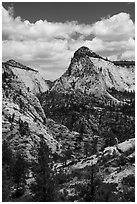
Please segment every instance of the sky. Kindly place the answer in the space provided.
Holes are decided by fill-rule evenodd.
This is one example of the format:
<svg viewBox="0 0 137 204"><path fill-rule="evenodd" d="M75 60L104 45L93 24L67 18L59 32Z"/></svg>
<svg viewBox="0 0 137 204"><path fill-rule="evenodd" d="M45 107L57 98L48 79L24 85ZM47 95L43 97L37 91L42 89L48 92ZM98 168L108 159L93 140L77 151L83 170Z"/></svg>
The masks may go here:
<svg viewBox="0 0 137 204"><path fill-rule="evenodd" d="M54 80L62 75L69 66L70 60L76 50L82 46L86 46L103 57L107 57L111 60L134 60L135 56L135 4L126 2L51 2L9 2L2 3L2 54L3 62L12 59L38 70L45 79Z"/></svg>

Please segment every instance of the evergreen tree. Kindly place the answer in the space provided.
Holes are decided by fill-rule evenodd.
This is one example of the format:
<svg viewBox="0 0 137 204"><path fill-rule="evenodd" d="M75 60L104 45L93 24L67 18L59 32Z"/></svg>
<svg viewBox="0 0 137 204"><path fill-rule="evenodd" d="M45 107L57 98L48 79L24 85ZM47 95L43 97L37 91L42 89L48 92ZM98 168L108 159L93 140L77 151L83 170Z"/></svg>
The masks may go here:
<svg viewBox="0 0 137 204"><path fill-rule="evenodd" d="M26 179L27 167L27 163L24 158L24 156L22 152L18 151L16 156L15 163L13 169L13 175L12 173L13 181L14 182L16 191L15 192L15 196L18 197L22 195L20 194L23 194L25 189Z"/></svg>
<svg viewBox="0 0 137 204"><path fill-rule="evenodd" d="M91 171L89 175L89 182L87 186L87 192L85 196L85 201L88 201L86 202L90 201L94 201L95 199L95 186L94 179L95 181L94 175L95 177L94 173L95 175L94 170L94 165L91 169Z"/></svg>
<svg viewBox="0 0 137 204"><path fill-rule="evenodd" d="M9 166L11 166L13 161L13 154L11 148L10 148L8 143L5 139L2 144L2 163L3 165L6 164Z"/></svg>
<svg viewBox="0 0 137 204"><path fill-rule="evenodd" d="M95 165L91 166L93 167L89 167L89 171L87 177L88 181L86 185L82 186L81 187L78 191L80 192L78 193L80 197L82 197L84 202L94 202L96 201L96 197L98 192L98 188L101 184L101 178L97 175L98 167Z"/></svg>
<svg viewBox="0 0 137 204"><path fill-rule="evenodd" d="M34 163L32 169L33 175L35 179L34 183L32 183L31 188L31 190L34 195L34 200L40 202L47 202L54 201L55 199L55 178L54 173L52 169L52 164L50 150L47 145L42 135L41 138L40 143L38 149L38 154L37 163Z"/></svg>
<svg viewBox="0 0 137 204"><path fill-rule="evenodd" d="M10 201L11 192L11 188L13 185L13 183L11 175L9 166L5 164L3 164L2 167L2 202L6 202Z"/></svg>
<svg viewBox="0 0 137 204"><path fill-rule="evenodd" d="M84 123L82 123L84 122L80 123L79 134L78 139L77 137L79 143L80 142L83 140L83 135L85 131Z"/></svg>
<svg viewBox="0 0 137 204"><path fill-rule="evenodd" d="M92 148L90 143L88 142L84 142L84 153L86 157L91 155L92 154L91 150L92 152Z"/></svg>
<svg viewBox="0 0 137 204"><path fill-rule="evenodd" d="M21 135L22 136L31 134L30 133L29 126L27 122L25 121L24 123L20 118L19 121L19 131Z"/></svg>
<svg viewBox="0 0 137 204"><path fill-rule="evenodd" d="M4 202L8 202L10 200L11 192L11 187L13 186L12 175L13 159L13 154L11 148L10 148L8 143L5 139L2 144L2 201Z"/></svg>
<svg viewBox="0 0 137 204"><path fill-rule="evenodd" d="M63 157L62 155L61 160L63 164L64 167L68 166L67 165L67 160L70 160L72 157L72 151L69 147L66 149L65 150L65 146L63 151L62 152Z"/></svg>
<svg viewBox="0 0 137 204"><path fill-rule="evenodd" d="M12 122L14 122L15 117L15 113L13 113L12 116Z"/></svg>

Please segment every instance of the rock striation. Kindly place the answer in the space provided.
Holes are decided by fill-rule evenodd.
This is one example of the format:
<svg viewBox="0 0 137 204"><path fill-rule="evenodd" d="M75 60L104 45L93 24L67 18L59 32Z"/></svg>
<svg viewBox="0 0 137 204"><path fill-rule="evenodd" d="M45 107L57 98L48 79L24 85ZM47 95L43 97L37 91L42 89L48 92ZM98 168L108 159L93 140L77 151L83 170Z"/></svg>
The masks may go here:
<svg viewBox="0 0 137 204"><path fill-rule="evenodd" d="M9 73L9 78L13 77L15 81L16 78L16 81L21 81L24 87L28 88L28 89L36 95L37 94L42 93L48 90L49 88L48 84L46 82L39 73L38 71L23 65L13 60L8 60L10 61L5 62L2 64L3 70L3 77L6 77Z"/></svg>
<svg viewBox="0 0 137 204"><path fill-rule="evenodd" d="M113 100L117 101L118 100L112 96L109 92L110 89L114 89L118 91L124 92L125 91L134 91L135 89L135 66L133 65L126 67L126 64L123 68L123 66L117 66L112 62L100 56L86 47L81 47L75 52L70 64L68 68L64 74L58 79L56 80L54 85L52 88L53 91L59 91L63 92L72 90L76 91L77 90L81 91L81 92L89 95L93 95L100 98L105 98L108 100Z"/></svg>

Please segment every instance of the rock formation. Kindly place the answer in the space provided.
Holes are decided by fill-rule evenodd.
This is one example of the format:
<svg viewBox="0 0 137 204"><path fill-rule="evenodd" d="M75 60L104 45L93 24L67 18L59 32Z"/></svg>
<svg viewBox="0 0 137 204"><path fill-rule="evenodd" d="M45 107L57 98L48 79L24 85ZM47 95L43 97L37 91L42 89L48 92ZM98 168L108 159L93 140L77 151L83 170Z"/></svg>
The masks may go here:
<svg viewBox="0 0 137 204"><path fill-rule="evenodd" d="M61 91L80 90L80 91L89 95L93 95L100 98L105 98L108 100L113 100L117 101L117 99L112 96L109 92L110 89L114 89L118 91L124 92L125 91L134 91L135 89L135 67L132 65L129 67L116 66L113 62L110 61L105 59L97 54L93 52L86 47L81 47L75 52L68 69L66 71L58 80L56 80L54 85L52 89L54 91Z"/></svg>
<svg viewBox="0 0 137 204"><path fill-rule="evenodd" d="M81 47L76 51L66 72L58 79L52 83L42 78L38 71L12 60L2 63L2 92L3 96L2 103L2 139L7 141L14 154L19 151L23 152L30 166L28 167L30 175L26 175L25 193L16 200L14 200L12 191L16 184L12 184L8 201L12 201L16 202L20 201L25 202L29 196L30 201L34 201L31 193L30 183L34 182L31 165L35 162L38 154L37 148L40 142L41 136L43 136L45 142L52 151L51 157L56 155L56 159L53 160L53 168L57 177L57 186L56 191L57 197L57 201L69 201L94 202L134 201L135 194L134 190L135 186L134 182L135 172L135 141L134 137L135 119L135 101L134 96L135 88L134 63L129 63L123 62L121 67L119 62L114 63L100 56L86 47Z"/></svg>

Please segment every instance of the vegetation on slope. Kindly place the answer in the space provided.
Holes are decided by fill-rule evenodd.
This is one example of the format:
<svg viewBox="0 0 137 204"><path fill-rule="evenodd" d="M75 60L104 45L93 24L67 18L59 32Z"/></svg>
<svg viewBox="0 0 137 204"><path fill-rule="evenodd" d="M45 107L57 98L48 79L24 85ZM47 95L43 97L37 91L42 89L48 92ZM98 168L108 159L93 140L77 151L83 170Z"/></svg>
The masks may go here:
<svg viewBox="0 0 137 204"><path fill-rule="evenodd" d="M75 84L72 82L72 88L62 92L50 91L37 96L33 96L29 87L23 86L10 69L5 67L6 71L3 74L3 95L4 99L3 104L3 123L2 168L3 177L2 184L2 201L25 202L31 201L33 202L64 201L99 202L126 202L130 202L135 200L135 166L134 140L135 120L135 92L121 92L115 89L109 89L106 91L118 100L118 102L104 98L98 98L93 94L86 95L86 92L75 90ZM74 54L78 58L88 53L95 57L101 57L94 53L90 53L84 48ZM31 156L28 160L28 155Z"/></svg>

